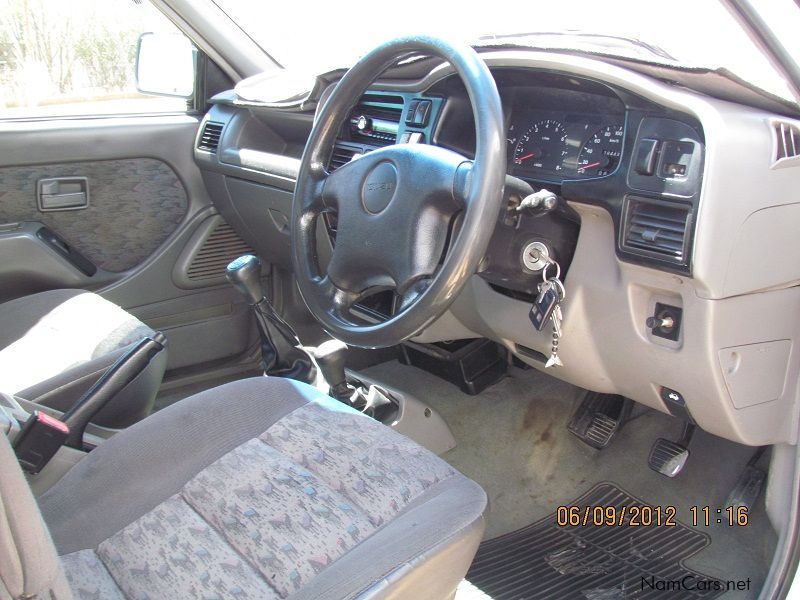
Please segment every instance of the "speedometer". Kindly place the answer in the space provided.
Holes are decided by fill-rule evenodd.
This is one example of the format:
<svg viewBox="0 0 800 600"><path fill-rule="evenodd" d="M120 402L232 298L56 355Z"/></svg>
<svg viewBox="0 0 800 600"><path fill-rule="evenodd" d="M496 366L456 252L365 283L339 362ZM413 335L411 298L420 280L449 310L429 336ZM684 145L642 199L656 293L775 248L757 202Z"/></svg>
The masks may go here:
<svg viewBox="0 0 800 600"><path fill-rule="evenodd" d="M525 132L519 139L514 151L514 164L523 169L539 169L552 172L562 171L564 158L567 154L567 131L559 121L547 119L536 123Z"/></svg>
<svg viewBox="0 0 800 600"><path fill-rule="evenodd" d="M620 159L624 132L623 126L609 125L599 130L583 145L578 158L577 173L584 175L605 176L614 171Z"/></svg>

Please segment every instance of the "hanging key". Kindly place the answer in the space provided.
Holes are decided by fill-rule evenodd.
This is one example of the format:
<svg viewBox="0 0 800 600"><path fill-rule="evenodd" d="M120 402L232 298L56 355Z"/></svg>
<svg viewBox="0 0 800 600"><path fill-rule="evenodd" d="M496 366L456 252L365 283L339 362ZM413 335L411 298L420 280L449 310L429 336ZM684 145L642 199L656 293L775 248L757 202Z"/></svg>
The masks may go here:
<svg viewBox="0 0 800 600"><path fill-rule="evenodd" d="M560 279L560 265L555 261L551 261L544 270L543 276L545 280L550 283L558 295L558 299L551 313L550 319L552 326L552 331L551 354L544 367L563 366L563 363L558 354L559 348L559 343L562 336L562 329L563 313L561 308L561 304L566 296L566 290ZM550 279L547 278L547 270L552 263L556 268L556 276Z"/></svg>
<svg viewBox="0 0 800 600"><path fill-rule="evenodd" d="M558 302L552 312L551 319L553 329L552 334L551 354L545 365L545 368L549 368L555 366L563 366L563 362L558 355L558 346L562 334L561 323L563 319L563 315L560 304Z"/></svg>
<svg viewBox="0 0 800 600"><path fill-rule="evenodd" d="M545 255L541 256L546 260L546 265L542 272L543 281L539 284L538 288L539 292L529 313L529 318L538 332L542 330L551 318L553 310L561 300L563 292L563 286L558 279L560 275L560 267L557 262L550 257ZM556 275L555 280L548 279L548 270L551 265L556 266Z"/></svg>
<svg viewBox="0 0 800 600"><path fill-rule="evenodd" d="M550 319L559 301L559 292L555 285L551 282L546 280L539 285L539 293L529 313L529 317L534 326L538 331L542 330Z"/></svg>

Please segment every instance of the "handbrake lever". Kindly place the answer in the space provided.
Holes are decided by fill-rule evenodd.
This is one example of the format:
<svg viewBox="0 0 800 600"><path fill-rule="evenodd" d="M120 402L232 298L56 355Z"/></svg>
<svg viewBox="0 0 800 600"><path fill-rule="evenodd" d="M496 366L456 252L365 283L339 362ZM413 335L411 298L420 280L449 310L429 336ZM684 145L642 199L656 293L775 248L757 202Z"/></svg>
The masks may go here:
<svg viewBox="0 0 800 600"><path fill-rule="evenodd" d="M68 426L70 432L64 444L77 449L83 449L83 437L86 426L97 413L101 409L139 375L156 355L163 350L166 340L165 336L158 331L153 337L144 337L114 363L106 371L81 397L68 411L63 414L60 420Z"/></svg>

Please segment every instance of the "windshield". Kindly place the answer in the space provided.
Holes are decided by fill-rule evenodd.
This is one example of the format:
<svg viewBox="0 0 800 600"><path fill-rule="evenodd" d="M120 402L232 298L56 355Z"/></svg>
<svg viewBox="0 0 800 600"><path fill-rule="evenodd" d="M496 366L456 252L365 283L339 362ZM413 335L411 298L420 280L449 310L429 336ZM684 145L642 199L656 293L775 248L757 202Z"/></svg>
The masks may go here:
<svg viewBox="0 0 800 600"><path fill-rule="evenodd" d="M289 2L269 3L259 0L214 0L217 5L279 63L286 68L317 74L337 68L350 66L369 49L393 37L414 33L434 34L474 44L503 43L549 48L568 48L691 67L725 68L754 85L788 99L793 99L789 87L722 4L715 0L672 0L662 3L625 0L605 3L594 0L575 0L544 4L531 1L495 0L479 4L442 2L402 3L385 3L361 0L318 3ZM796 31L800 12L791 0L771 0L764 12L770 22L781 24L787 32ZM796 36L790 35L790 45Z"/></svg>

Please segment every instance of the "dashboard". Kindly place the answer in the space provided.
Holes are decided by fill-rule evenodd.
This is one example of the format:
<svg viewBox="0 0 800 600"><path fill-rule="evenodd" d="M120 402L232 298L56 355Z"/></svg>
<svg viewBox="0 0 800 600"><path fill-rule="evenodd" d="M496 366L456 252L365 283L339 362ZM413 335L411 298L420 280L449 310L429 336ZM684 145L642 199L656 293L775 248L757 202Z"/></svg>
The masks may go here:
<svg viewBox="0 0 800 600"><path fill-rule="evenodd" d="M558 195L558 207L545 215L515 211L513 197L495 221L485 223L494 233L483 263L446 314L412 340L421 344L482 337L496 341L523 363L542 370L551 344L550 331L536 331L527 318L542 275L525 260L526 249L534 242L545 244L561 266L565 290L563 334L558 351L565 365L547 373L585 389L620 394L667 413L691 419L711 433L752 445L798 440L784 416L794 410L794 392L800 382L800 312L800 265L786 257L800 255L796 225L800 220L800 204L789 191L799 189L800 157L781 153L782 132L800 130L800 122L761 108L720 99L593 58L523 50L497 50L483 54L500 91L506 129L507 174ZM194 154L216 207L254 249L279 268L291 269L289 223L296 168L314 118L313 111L247 106L222 97L205 117ZM450 67L436 63L422 63L413 74L377 81L352 110L331 153L328 169L333 170L364 153L394 142L434 144L474 157L474 124L468 95ZM327 214L317 242L320 255L333 252L337 215ZM391 293L381 293L368 308L375 319L390 316L399 308ZM666 310L679 322L667 336L649 324ZM200 146L216 137L217 147Z"/></svg>

